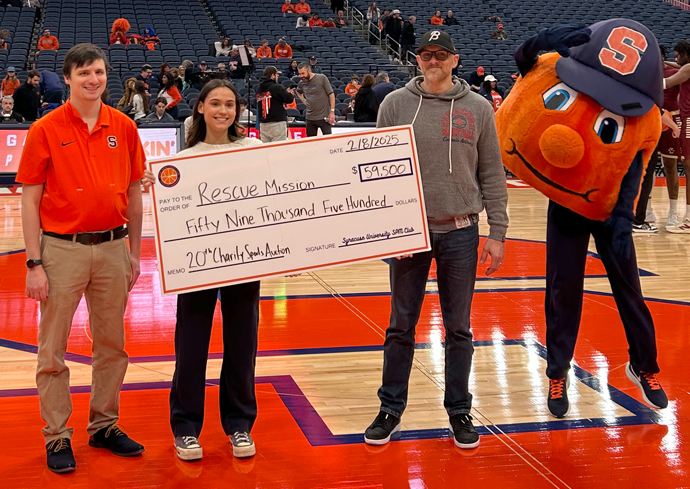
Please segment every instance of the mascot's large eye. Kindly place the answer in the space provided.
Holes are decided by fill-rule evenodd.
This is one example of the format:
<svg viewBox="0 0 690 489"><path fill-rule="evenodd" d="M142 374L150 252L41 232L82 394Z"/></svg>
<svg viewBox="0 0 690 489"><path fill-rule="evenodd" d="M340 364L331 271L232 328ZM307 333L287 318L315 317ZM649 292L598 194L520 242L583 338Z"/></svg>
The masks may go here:
<svg viewBox="0 0 690 489"><path fill-rule="evenodd" d="M611 144L620 142L623 136L625 125L625 118L617 115L605 110L598 116L594 126L594 130L604 144Z"/></svg>
<svg viewBox="0 0 690 489"><path fill-rule="evenodd" d="M564 83L559 83L543 94L544 107L549 110L565 111L573 104L577 97L578 92L569 87Z"/></svg>

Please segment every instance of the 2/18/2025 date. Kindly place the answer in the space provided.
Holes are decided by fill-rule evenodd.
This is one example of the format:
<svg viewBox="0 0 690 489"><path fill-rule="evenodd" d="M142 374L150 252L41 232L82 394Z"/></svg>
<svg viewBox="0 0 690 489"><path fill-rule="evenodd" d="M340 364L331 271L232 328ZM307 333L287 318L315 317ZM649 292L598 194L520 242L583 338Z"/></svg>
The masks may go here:
<svg viewBox="0 0 690 489"><path fill-rule="evenodd" d="M385 147L398 145L400 141L397 135L385 135L381 136L369 136L356 139L347 140L348 151L354 151L377 148L378 147Z"/></svg>

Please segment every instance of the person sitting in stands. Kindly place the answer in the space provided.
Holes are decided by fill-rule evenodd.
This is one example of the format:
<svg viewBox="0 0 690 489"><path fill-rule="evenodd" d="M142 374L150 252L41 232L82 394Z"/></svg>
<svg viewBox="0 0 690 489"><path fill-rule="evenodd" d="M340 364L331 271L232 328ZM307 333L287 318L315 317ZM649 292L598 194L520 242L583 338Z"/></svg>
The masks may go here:
<svg viewBox="0 0 690 489"><path fill-rule="evenodd" d="M351 77L350 83L348 83L344 91L348 95L352 98L354 98L358 91L360 87L359 80L359 76L356 74L352 74Z"/></svg>
<svg viewBox="0 0 690 489"><path fill-rule="evenodd" d="M322 22L318 13L314 13L309 21L309 26L310 28L317 27L324 27L323 22Z"/></svg>
<svg viewBox="0 0 690 489"><path fill-rule="evenodd" d="M298 63L297 60L292 60L289 66L288 67L287 72L286 74L288 78L292 78L299 75Z"/></svg>
<svg viewBox="0 0 690 489"><path fill-rule="evenodd" d="M483 81L481 91L480 89L479 94L489 101L492 105L495 113L498 110L503 101L504 97L503 91L497 86L497 79L492 75L487 75Z"/></svg>
<svg viewBox="0 0 690 489"><path fill-rule="evenodd" d="M282 6L281 10L283 14L291 13L295 13L295 8L293 4L292 6L291 0L285 0L285 2Z"/></svg>
<svg viewBox="0 0 690 489"><path fill-rule="evenodd" d="M326 28L336 27L336 25L333 19L334 18L330 18L325 22L323 23L323 27Z"/></svg>
<svg viewBox="0 0 690 489"><path fill-rule="evenodd" d="M272 56L272 51L269 45L269 41L265 39L262 40L262 44L257 50L257 58L260 59L267 58L271 58Z"/></svg>
<svg viewBox="0 0 690 489"><path fill-rule="evenodd" d="M11 37L11 34L9 30L5 29L1 30L0 31L0 50L8 50L9 48L8 43L4 40Z"/></svg>
<svg viewBox="0 0 690 489"><path fill-rule="evenodd" d="M491 35L491 39L495 39L505 41L503 40L508 40L509 38L507 34L503 29L503 23L498 23L496 31L495 29Z"/></svg>
<svg viewBox="0 0 690 489"><path fill-rule="evenodd" d="M21 114L18 113L13 110L14 106L14 101L12 96L7 95L2 98L2 111L0 114L0 122L17 123L23 123L24 119Z"/></svg>
<svg viewBox="0 0 690 489"><path fill-rule="evenodd" d="M146 26L142 32L140 43L145 46L149 50L155 50L155 46L160 44L160 40L157 35L154 29L150 26Z"/></svg>
<svg viewBox="0 0 690 489"><path fill-rule="evenodd" d="M296 27L297 28L305 27L309 27L309 19L307 15L302 15L297 18Z"/></svg>
<svg viewBox="0 0 690 489"><path fill-rule="evenodd" d="M225 57L230 55L232 48L230 40L226 37L221 40L214 43L216 51L216 57Z"/></svg>
<svg viewBox="0 0 690 489"><path fill-rule="evenodd" d="M20 82L16 75L16 69L12 66L7 67L7 72L6 77L2 80L1 89L2 95L6 96L10 96L14 94L15 90L20 87Z"/></svg>
<svg viewBox="0 0 690 489"><path fill-rule="evenodd" d="M347 21L344 17L344 13L342 10L338 10L337 17L335 21L336 27L340 28L345 27L349 25Z"/></svg>
<svg viewBox="0 0 690 489"><path fill-rule="evenodd" d="M255 114L248 109L248 102L246 98L240 97L238 100L240 117L239 115L238 122L241 124L246 124L248 120L250 124L254 124L256 122L256 118Z"/></svg>
<svg viewBox="0 0 690 489"><path fill-rule="evenodd" d="M56 37L51 35L49 29L44 29L43 34L38 43L38 50L59 50L59 43Z"/></svg>
<svg viewBox="0 0 690 489"><path fill-rule="evenodd" d="M182 99L181 95L175 85L172 76L168 73L162 74L160 89L158 94L158 98L163 98L166 102L166 111L176 120L179 116L179 103Z"/></svg>
<svg viewBox="0 0 690 489"><path fill-rule="evenodd" d="M109 41L109 44L123 44L127 45L128 41L126 33L130 30L130 24L127 20L123 18L119 18L114 21L111 29L111 33ZM40 40L39 45L40 47Z"/></svg>
<svg viewBox="0 0 690 489"><path fill-rule="evenodd" d="M292 58L292 48L287 43L285 38L280 38L279 43L275 46L274 51L274 58Z"/></svg>
<svg viewBox="0 0 690 489"><path fill-rule="evenodd" d="M312 56L310 59L309 63L311 68L312 73L316 73L321 74L323 73L321 67L317 66L318 61L316 57Z"/></svg>
<svg viewBox="0 0 690 489"><path fill-rule="evenodd" d="M149 114L144 118L147 120L152 120L155 122L175 122L175 119L171 115L166 112L167 103L165 98L160 97L156 99L154 107L155 111Z"/></svg>
<svg viewBox="0 0 690 489"><path fill-rule="evenodd" d="M459 25L457 18L454 17L453 14L452 10L448 10L446 18L443 20L443 24L448 26Z"/></svg>
<svg viewBox="0 0 690 489"><path fill-rule="evenodd" d="M231 79L244 79L246 74L245 69L242 65L241 57L237 48L238 47L233 45L228 64L230 75L229 75Z"/></svg>
<svg viewBox="0 0 690 489"><path fill-rule="evenodd" d="M251 40L245 38L244 45L250 57L255 58L257 57L256 48L252 45Z"/></svg>
<svg viewBox="0 0 690 489"><path fill-rule="evenodd" d="M295 13L302 14L307 14L311 13L311 9L308 3L306 3L306 0L299 0L299 2L295 7Z"/></svg>
<svg viewBox="0 0 690 489"><path fill-rule="evenodd" d="M430 22L431 25L443 25L443 19L441 16L441 11L437 10L433 16L431 17Z"/></svg>
<svg viewBox="0 0 690 489"><path fill-rule="evenodd" d="M481 88L482 83L484 82L485 76L485 72L484 68L480 66L481 67L477 67L476 71L471 74L469 81L470 86L473 91L478 92Z"/></svg>

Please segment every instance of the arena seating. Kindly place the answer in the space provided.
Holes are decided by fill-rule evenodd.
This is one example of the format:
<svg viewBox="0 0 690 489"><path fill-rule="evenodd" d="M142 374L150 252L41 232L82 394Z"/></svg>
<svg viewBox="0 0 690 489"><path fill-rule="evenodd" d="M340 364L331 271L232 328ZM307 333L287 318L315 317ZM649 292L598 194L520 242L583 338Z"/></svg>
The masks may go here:
<svg viewBox="0 0 690 489"><path fill-rule="evenodd" d="M25 8L21 9L14 7L9 7L5 9L0 7L0 30L5 29L9 30L11 37L4 40L8 43L9 50L0 50L0 64L2 77L6 76L6 66L13 66L16 68L18 77L23 83L27 77L24 66L28 57L31 37L34 24L34 20L36 12L34 8Z"/></svg>

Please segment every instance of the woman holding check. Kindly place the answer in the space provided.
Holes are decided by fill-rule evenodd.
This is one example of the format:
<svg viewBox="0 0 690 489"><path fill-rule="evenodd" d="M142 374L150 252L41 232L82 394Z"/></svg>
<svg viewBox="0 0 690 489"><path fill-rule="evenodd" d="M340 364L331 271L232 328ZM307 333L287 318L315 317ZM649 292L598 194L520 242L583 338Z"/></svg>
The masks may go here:
<svg viewBox="0 0 690 489"><path fill-rule="evenodd" d="M203 424L207 361L215 306L220 295L223 322L223 359L219 389L221 422L225 433L229 436L235 458L254 457L256 450L250 433L257 414L257 408L254 384L258 334L260 282L247 283L187 293L178 294L175 340L176 365L170 395L170 419L178 458L187 461L202 459L202 448L198 440ZM261 144L259 140L245 137L245 133L239 122L238 93L229 81L216 79L204 84L193 110L192 124L186 144L187 148L176 155L187 156L214 151ZM153 182L153 175L148 170L142 182L146 185Z"/></svg>

